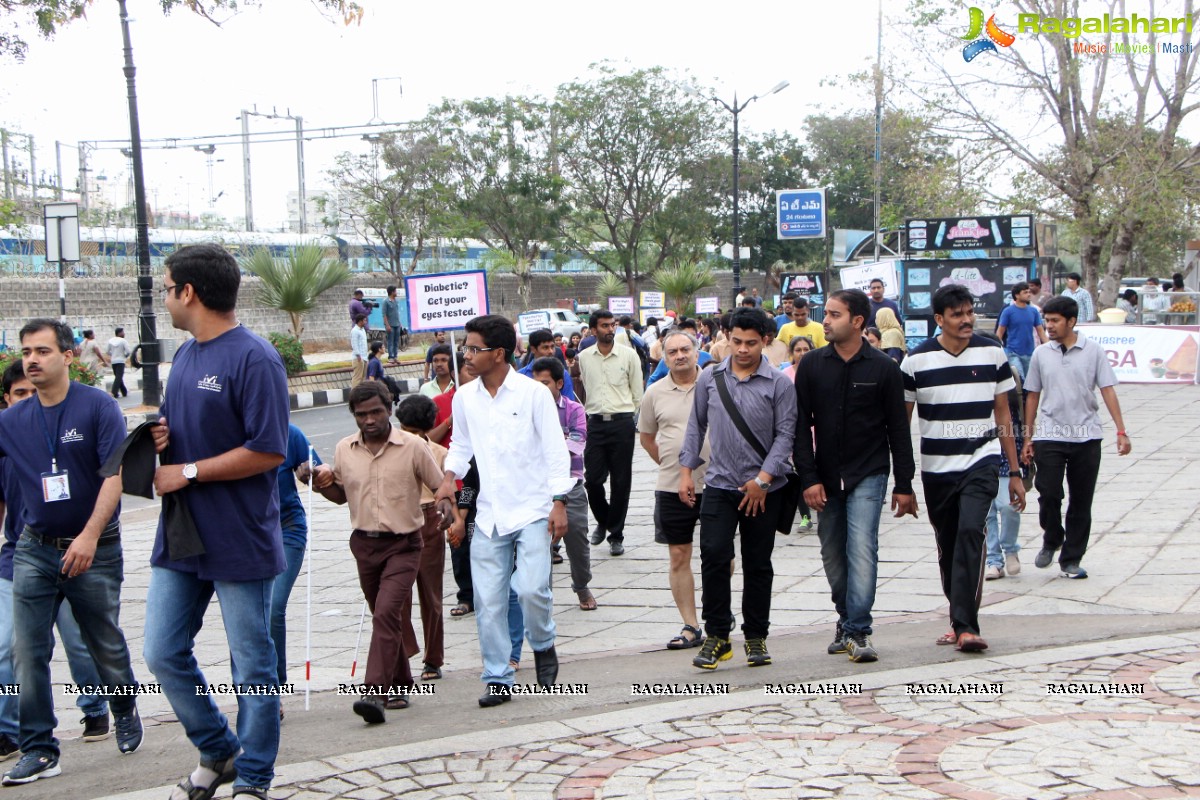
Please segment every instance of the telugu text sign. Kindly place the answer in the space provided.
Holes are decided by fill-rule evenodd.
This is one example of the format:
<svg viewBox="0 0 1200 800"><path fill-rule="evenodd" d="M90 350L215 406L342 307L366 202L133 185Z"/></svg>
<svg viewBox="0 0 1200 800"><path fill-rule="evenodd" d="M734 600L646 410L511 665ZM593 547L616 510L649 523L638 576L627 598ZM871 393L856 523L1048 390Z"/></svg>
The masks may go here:
<svg viewBox="0 0 1200 800"><path fill-rule="evenodd" d="M790 239L824 238L826 234L826 204L825 189L786 190L777 190L776 195L777 225L777 238L785 240Z"/></svg>
<svg viewBox="0 0 1200 800"><path fill-rule="evenodd" d="M461 329L469 319L489 313L486 279L486 271L471 271L405 277L405 287L409 304L410 330L414 332Z"/></svg>

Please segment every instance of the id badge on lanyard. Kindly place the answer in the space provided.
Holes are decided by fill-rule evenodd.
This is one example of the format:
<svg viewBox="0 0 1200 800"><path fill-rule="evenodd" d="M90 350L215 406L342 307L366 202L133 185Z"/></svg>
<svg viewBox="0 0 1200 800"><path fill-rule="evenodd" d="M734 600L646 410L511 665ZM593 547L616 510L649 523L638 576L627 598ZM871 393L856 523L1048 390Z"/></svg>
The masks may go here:
<svg viewBox="0 0 1200 800"><path fill-rule="evenodd" d="M39 402L39 415L50 455L51 462L50 471L40 474L43 493L43 501L47 503L53 502L66 501L71 499L70 485L68 471L64 469L60 471L57 464L57 448L58 442L52 434L45 418L45 413ZM62 406L58 414L55 427L56 433L60 428L67 400L65 397Z"/></svg>

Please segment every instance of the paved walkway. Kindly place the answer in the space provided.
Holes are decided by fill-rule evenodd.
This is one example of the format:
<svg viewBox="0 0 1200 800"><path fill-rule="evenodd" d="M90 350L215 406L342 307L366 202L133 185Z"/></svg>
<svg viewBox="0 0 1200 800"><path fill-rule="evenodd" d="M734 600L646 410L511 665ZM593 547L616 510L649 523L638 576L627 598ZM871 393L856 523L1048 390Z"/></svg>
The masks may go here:
<svg viewBox="0 0 1200 800"><path fill-rule="evenodd" d="M290 763L287 727L275 798L491 797L967 797L1163 797L1200 795L1200 678L1200 620L1174 634L1022 652L1024 626L1057 626L1079 635L1105 614L1120 624L1103 637L1140 636L1139 619L1163 625L1200 612L1197 464L1200 394L1195 387L1122 386L1120 394L1135 453L1119 460L1110 429L1105 444L1086 581L1066 581L1031 566L1039 539L1035 496L1022 517L1023 573L986 585L984 632L992 642L992 657L966 659L926 645L942 629L944 612L929 522L883 518L876 625L883 660L868 670L831 658L799 678L792 668L727 668L703 675L661 647L680 627L666 583L664 549L652 543L653 464L638 450L625 557L609 558L606 548L592 548L597 612L578 611L565 564L555 568L555 597L563 682L590 681L591 704L564 698L519 698L503 716L481 717L474 707L479 665L474 619L446 620L446 676L435 698L420 698L404 722L450 725L462 714L458 732L426 742L421 730L388 724L387 741L405 744ZM314 514L312 690L327 697L351 676L362 602L347 544L347 512L317 497ZM821 649L834 621L814 533L777 539L772 640ZM150 509L126 515L127 568L123 617L140 677L152 679L140 659L148 558L156 517ZM646 701L626 712L633 684L649 678L671 682L731 682L730 695ZM228 657L215 603L196 647L210 682L229 681ZM862 684L861 693L838 696L767 696L763 683L838 678ZM305 575L300 576L289 609L289 640L297 692L303 693ZM1056 681L1148 683L1140 695L1046 696L1043 684ZM1003 683L1002 696L908 695L907 682ZM164 697L146 696L140 706L164 731L175 729ZM642 677L612 677L607 671L615 654L642 668ZM361 728L347 708L331 718L338 729ZM515 728L508 721L537 708L544 718ZM303 713L302 697L285 700L290 719ZM915 643L931 663L915 663L907 654ZM447 570L445 599L452 605L454 584ZM160 788L128 798L165 797Z"/></svg>

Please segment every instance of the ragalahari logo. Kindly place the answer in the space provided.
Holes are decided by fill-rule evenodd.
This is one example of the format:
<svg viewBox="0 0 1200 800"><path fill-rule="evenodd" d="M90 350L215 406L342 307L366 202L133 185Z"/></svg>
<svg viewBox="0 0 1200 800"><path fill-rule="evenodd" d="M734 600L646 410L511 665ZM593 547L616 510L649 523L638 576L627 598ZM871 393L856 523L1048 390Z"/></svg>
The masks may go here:
<svg viewBox="0 0 1200 800"><path fill-rule="evenodd" d="M960 38L969 42L963 49L963 57L966 62L970 62L979 55L988 51L997 52L997 45L1007 48L1015 42L1015 36L1000 29L996 23L994 14L988 18L985 26L983 12L980 8L971 6L969 10L970 19L968 33ZM982 33L986 33L986 38L980 38Z"/></svg>

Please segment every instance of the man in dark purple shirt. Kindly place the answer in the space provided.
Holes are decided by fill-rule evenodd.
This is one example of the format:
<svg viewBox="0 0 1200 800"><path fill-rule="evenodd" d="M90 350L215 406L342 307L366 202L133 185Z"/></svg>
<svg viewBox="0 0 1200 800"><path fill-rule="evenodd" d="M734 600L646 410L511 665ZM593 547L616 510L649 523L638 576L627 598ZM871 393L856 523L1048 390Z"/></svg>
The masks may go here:
<svg viewBox="0 0 1200 800"><path fill-rule="evenodd" d="M771 664L765 641L768 634L773 572L771 561L776 525L789 472L797 413L795 388L780 370L773 369L762 354L766 337L775 326L761 309L740 308L731 317L730 358L702 372L696 383L693 409L680 455L680 500L692 507L696 502L692 471L703 463L700 454L706 431L712 449L701 502L700 533L703 585L702 600L706 639L692 664L703 669L713 669L733 655L729 637L733 624L729 565L734 556L734 537L740 531L744 580L743 609L745 649L750 667ZM752 444L738 429L727 410L716 381L723 381L736 409L757 441Z"/></svg>
<svg viewBox="0 0 1200 800"><path fill-rule="evenodd" d="M351 323L354 324L356 317L360 314L368 318L368 322L366 327L369 331L369 324L370 308L364 301L364 294L362 289L353 291L353 296L348 306L349 315Z"/></svg>

